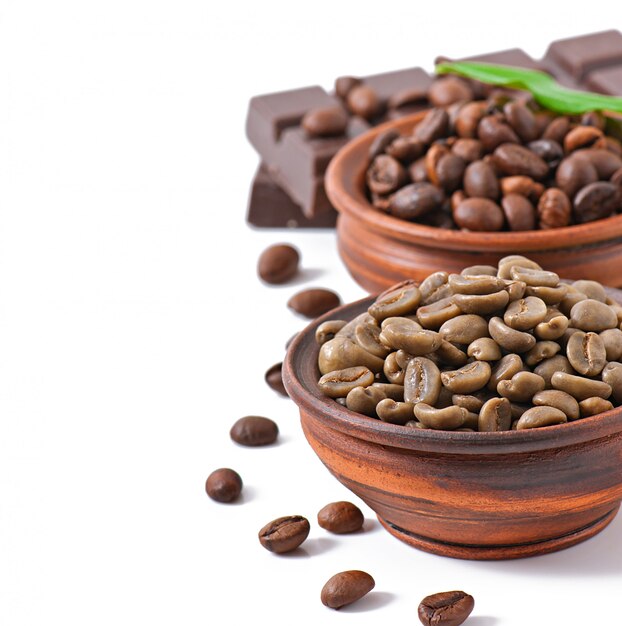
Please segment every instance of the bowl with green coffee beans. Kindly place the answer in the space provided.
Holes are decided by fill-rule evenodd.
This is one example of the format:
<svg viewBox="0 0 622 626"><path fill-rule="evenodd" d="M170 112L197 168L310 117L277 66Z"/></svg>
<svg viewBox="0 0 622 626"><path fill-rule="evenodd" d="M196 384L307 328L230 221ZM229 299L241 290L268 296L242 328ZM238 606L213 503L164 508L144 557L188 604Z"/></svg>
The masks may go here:
<svg viewBox="0 0 622 626"><path fill-rule="evenodd" d="M410 545L441 555L473 559L501 559L525 557L566 548L597 534L615 517L622 499L622 330L622 293L591 280L565 281L521 255L503 257L497 266L471 266L454 275L436 271L420 283L405 281L378 295L333 310L309 325L290 345L284 366L284 382L290 396L299 407L305 437L327 468L374 510L385 529Z"/></svg>

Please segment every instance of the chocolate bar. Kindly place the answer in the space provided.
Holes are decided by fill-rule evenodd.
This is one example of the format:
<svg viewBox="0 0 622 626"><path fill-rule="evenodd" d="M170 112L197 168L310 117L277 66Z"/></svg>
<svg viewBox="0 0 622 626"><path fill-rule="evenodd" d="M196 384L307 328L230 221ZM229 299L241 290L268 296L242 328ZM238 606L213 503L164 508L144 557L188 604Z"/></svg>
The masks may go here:
<svg viewBox="0 0 622 626"><path fill-rule="evenodd" d="M250 103L246 125L247 136L263 160L253 183L247 219L252 225L278 227L296 224L301 227L312 226L331 226L336 217L325 192L323 178L328 164L336 152L354 137L379 123L416 112L428 106L426 94L433 79L422 68L411 68L364 77L361 81L377 93L380 114L368 120L350 113L342 99L318 86L309 87L253 97ZM548 71L562 84L577 89L587 89L613 95L622 95L622 33L614 29L556 41L550 44L542 61L534 59L523 50L516 48L472 56L461 59L504 64ZM345 133L337 137L309 137L300 124L308 110L341 107L350 115ZM280 215L273 207L277 207L284 213ZM447 58L439 57L436 62Z"/></svg>
<svg viewBox="0 0 622 626"><path fill-rule="evenodd" d="M256 173L252 183L247 212L247 222L254 226L264 228L331 228L335 226L337 213L333 210L322 213L313 218L309 218L304 215L301 209L279 185L271 176L266 165L261 163Z"/></svg>

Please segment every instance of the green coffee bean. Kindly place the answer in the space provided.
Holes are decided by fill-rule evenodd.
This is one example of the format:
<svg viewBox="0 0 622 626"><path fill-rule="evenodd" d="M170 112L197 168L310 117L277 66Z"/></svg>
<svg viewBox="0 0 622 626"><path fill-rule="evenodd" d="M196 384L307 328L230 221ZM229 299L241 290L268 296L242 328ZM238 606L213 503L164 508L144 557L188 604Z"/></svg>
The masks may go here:
<svg viewBox="0 0 622 626"><path fill-rule="evenodd" d="M597 396L607 400L612 392L612 387L604 382L590 379L562 372L555 372L551 378L551 383L553 388L565 391L579 401L593 396Z"/></svg>
<svg viewBox="0 0 622 626"><path fill-rule="evenodd" d="M356 366L365 366L375 373L381 371L384 365L384 361L380 358L371 354L349 339L345 337L336 336L322 345L320 349L318 361L320 372L323 374Z"/></svg>
<svg viewBox="0 0 622 626"><path fill-rule="evenodd" d="M612 388L612 396L617 404L622 403L622 363L616 362L609 362L604 368L601 374L602 381L607 384Z"/></svg>
<svg viewBox="0 0 622 626"><path fill-rule="evenodd" d="M383 421L394 424L406 425L409 421L413 420L414 414L414 407L413 403L395 401L389 398L387 398L380 401L375 408L379 418Z"/></svg>
<svg viewBox="0 0 622 626"><path fill-rule="evenodd" d="M388 383L379 383L375 382L371 386L380 389L384 393L386 398L389 398L396 401L404 401L404 389L403 385L394 384Z"/></svg>
<svg viewBox="0 0 622 626"><path fill-rule="evenodd" d="M478 428L479 432L493 432L509 430L511 426L511 411L510 402L505 398L490 398L482 407L479 413Z"/></svg>
<svg viewBox="0 0 622 626"><path fill-rule="evenodd" d="M414 413L419 421L429 428L440 430L454 430L463 426L468 414L467 409L453 405L442 409L438 409L425 403L417 403L414 408Z"/></svg>
<svg viewBox="0 0 622 626"><path fill-rule="evenodd" d="M386 358L390 351L390 349L383 345L380 341L379 337L381 332L378 326L367 323L362 323L357 326L355 332L355 341L365 350L371 354L380 358Z"/></svg>
<svg viewBox="0 0 622 626"><path fill-rule="evenodd" d="M500 346L509 352L514 353L522 353L528 351L535 345L536 341L535 337L530 334L516 330L506 325L500 317L493 317L490 321L488 327L490 335Z"/></svg>
<svg viewBox="0 0 622 626"><path fill-rule="evenodd" d="M448 341L443 340L435 354L443 363L456 367L460 367L464 365L468 362L468 358L467 354Z"/></svg>
<svg viewBox="0 0 622 626"><path fill-rule="evenodd" d="M461 276L482 276L487 275L497 277L497 268L493 266L489 265L475 265L464 268L461 272Z"/></svg>
<svg viewBox="0 0 622 626"><path fill-rule="evenodd" d="M318 385L324 394L333 398L343 397L347 396L350 391L356 387L366 387L372 384L374 380L374 375L367 367L361 366L356 366L330 372L323 375L319 380Z"/></svg>
<svg viewBox="0 0 622 626"><path fill-rule="evenodd" d="M538 341L525 355L525 364L531 367L535 366L539 363L556 355L560 349L560 345L553 341Z"/></svg>
<svg viewBox="0 0 622 626"><path fill-rule="evenodd" d="M463 313L470 314L487 315L502 309L509 303L509 296L507 291L503 290L497 292L485 295L477 295L457 294L453 296L453 301L460 309Z"/></svg>
<svg viewBox="0 0 622 626"><path fill-rule="evenodd" d="M533 286L556 287L559 283L559 277L556 273L552 272L519 266L514 265L510 271L512 279L525 282L527 286Z"/></svg>
<svg viewBox="0 0 622 626"><path fill-rule="evenodd" d="M562 411L556 408L548 406L536 406L524 412L517 422L517 430L544 427L560 424L567 422L567 417Z"/></svg>
<svg viewBox="0 0 622 626"><path fill-rule="evenodd" d="M452 295L451 289L448 283L448 273L441 271L429 275L421 284L420 289L423 304L427 305Z"/></svg>
<svg viewBox="0 0 622 626"><path fill-rule="evenodd" d="M537 263L519 255L511 255L500 259L498 266L498 277L505 279L512 279L511 273L512 267L518 266L523 268L540 270L542 269Z"/></svg>
<svg viewBox="0 0 622 626"><path fill-rule="evenodd" d="M525 290L526 296L530 296L537 297L544 301L548 305L553 305L558 304L563 300L566 295L568 288L566 284L560 283L557 287L537 286L527 286Z"/></svg>
<svg viewBox="0 0 622 626"><path fill-rule="evenodd" d="M497 386L497 392L502 396L513 402L523 403L531 401L532 397L538 392L544 390L545 386L544 379L536 374L530 372L522 371L517 373L509 380L501 380Z"/></svg>
<svg viewBox="0 0 622 626"><path fill-rule="evenodd" d="M405 375L405 370L398 364L396 356L396 351L388 355L384 362L383 372L389 383L395 384L403 386Z"/></svg>
<svg viewBox="0 0 622 626"><path fill-rule="evenodd" d="M564 412L569 420L577 420L580 416L580 411L578 402L574 397L564 391L556 390L544 390L536 393L532 399L532 404L539 406L548 406L556 408Z"/></svg>
<svg viewBox="0 0 622 626"><path fill-rule="evenodd" d="M590 397L579 402L580 413L582 418L593 416L613 409L613 404L609 401L599 397Z"/></svg>
<svg viewBox="0 0 622 626"><path fill-rule="evenodd" d="M445 322L440 328L439 332L443 339L452 343L468 345L478 338L489 336L488 327L488 323L485 318L478 315L460 315Z"/></svg>
<svg viewBox="0 0 622 626"><path fill-rule="evenodd" d="M489 381L491 374L491 367L486 361L475 361L464 366L458 370L442 372L441 375L442 385L454 393L467 394L482 389Z"/></svg>
<svg viewBox="0 0 622 626"><path fill-rule="evenodd" d="M546 359L539 364L534 368L534 372L543 378L547 389L551 389L551 378L554 373L558 371L570 374L575 374L574 370L566 357L561 355L557 355L551 358Z"/></svg>
<svg viewBox="0 0 622 626"><path fill-rule="evenodd" d="M422 327L433 330L438 330L444 322L461 314L460 308L452 302L452 297L447 297L428 305L420 306L417 312L417 317Z"/></svg>
<svg viewBox="0 0 622 626"><path fill-rule="evenodd" d="M605 345L601 337L597 334L593 332L584 333L578 332L572 335L568 341L566 351L568 359L575 370L582 375L592 377L598 375L602 370L607 362Z"/></svg>
<svg viewBox="0 0 622 626"><path fill-rule="evenodd" d="M435 405L438 399L441 388L441 375L437 366L429 359L422 357L416 357L409 362L405 372L404 383L404 401L414 404L421 402L431 405Z"/></svg>
<svg viewBox="0 0 622 626"><path fill-rule="evenodd" d="M579 280L572 283L572 287L581 293L585 294L587 298L599 301L605 303L607 298L606 292L603 286L598 282L590 280Z"/></svg>
<svg viewBox="0 0 622 626"><path fill-rule="evenodd" d="M602 302L591 299L586 299L575 304L572 308L570 314L570 325L575 328L586 331L590 331L599 332L607 329L616 328L618 325L618 319L616 314L610 306Z"/></svg>
<svg viewBox="0 0 622 626"><path fill-rule="evenodd" d="M379 402L385 399L385 395L380 389L369 386L365 387L359 386L350 390L346 397L346 407L350 410L372 417L376 417L376 407Z"/></svg>
<svg viewBox="0 0 622 626"><path fill-rule="evenodd" d="M381 342L385 345L395 350L402 349L414 356L421 356L437 350L441 343L442 338L437 332L428 330L417 330L415 326L416 323L402 318L403 321L390 324L384 327L379 336Z"/></svg>
<svg viewBox="0 0 622 626"><path fill-rule="evenodd" d="M546 304L540 299L535 297L527 297L511 302L504 313L503 320L506 325L513 329L521 331L526 331L534 328L545 319L547 312Z"/></svg>
<svg viewBox="0 0 622 626"><path fill-rule="evenodd" d="M457 406L465 408L468 412L478 413L484 404L484 400L480 397L473 395L457 394L452 395L452 403Z"/></svg>
<svg viewBox="0 0 622 626"><path fill-rule="evenodd" d="M369 309L369 314L379 321L381 321L387 318L401 316L415 312L421 300L421 291L415 286L410 284L402 288L399 288L381 295Z"/></svg>
<svg viewBox="0 0 622 626"><path fill-rule="evenodd" d="M524 365L520 356L516 354L508 354L500 359L493 367L488 385L488 389L491 391L496 392L498 383L502 380L509 380L517 373L522 370Z"/></svg>
<svg viewBox="0 0 622 626"><path fill-rule="evenodd" d="M483 337L478 339L477 339L470 344L467 351L468 356L472 357L478 360L487 361L498 361L502 356L501 350L498 344L491 337Z"/></svg>
<svg viewBox="0 0 622 626"><path fill-rule="evenodd" d="M315 333L315 339L318 344L321 345L334 338L338 332L346 326L347 322L343 320L328 320L318 326Z"/></svg>
<svg viewBox="0 0 622 626"><path fill-rule="evenodd" d="M483 295L490 294L502 291L505 287L505 282L495 276L477 275L471 275L451 274L448 278L448 282L454 294L477 295Z"/></svg>
<svg viewBox="0 0 622 626"><path fill-rule="evenodd" d="M537 338L543 340L555 340L562 336L568 327L569 321L565 315L557 315L546 321L540 323L535 327L534 332Z"/></svg>
<svg viewBox="0 0 622 626"><path fill-rule="evenodd" d="M608 329L600 332L600 336L604 344L606 352L606 361L618 361L622 356L622 331L618 327L613 329Z"/></svg>

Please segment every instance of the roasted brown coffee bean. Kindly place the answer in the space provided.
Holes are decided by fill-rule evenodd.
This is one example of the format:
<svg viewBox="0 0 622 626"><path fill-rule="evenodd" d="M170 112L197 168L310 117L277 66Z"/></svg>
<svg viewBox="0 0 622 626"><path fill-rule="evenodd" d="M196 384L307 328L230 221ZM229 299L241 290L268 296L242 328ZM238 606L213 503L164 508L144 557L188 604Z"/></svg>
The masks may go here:
<svg viewBox="0 0 622 626"><path fill-rule="evenodd" d="M573 153L573 158L580 158L585 159L591 163L595 168L600 179L603 180L610 179L617 170L622 167L622 158L618 155L606 149L581 149Z"/></svg>
<svg viewBox="0 0 622 626"><path fill-rule="evenodd" d="M417 318L422 326L427 329L438 330L443 323L461 314L460 309L452 301L452 297L444 298L428 305L420 306L417 310Z"/></svg>
<svg viewBox="0 0 622 626"><path fill-rule="evenodd" d="M412 88L406 88L393 93L389 98L387 102L388 109L397 109L411 105L419 104L423 104L426 99L425 95L417 86Z"/></svg>
<svg viewBox="0 0 622 626"><path fill-rule="evenodd" d="M265 249L262 253L259 258L257 270L261 279L270 284L281 284L287 282L297 274L299 264L300 256L297 250L292 246L288 244L275 244Z"/></svg>
<svg viewBox="0 0 622 626"><path fill-rule="evenodd" d="M572 287L585 295L590 299L597 300L601 302L606 302L607 296L605 289L600 283L590 280L579 280L572 283Z"/></svg>
<svg viewBox="0 0 622 626"><path fill-rule="evenodd" d="M556 174L556 181L557 187L567 195L572 200L579 190L588 185L598 181L598 175L594 166L588 161L584 159L576 159L571 156L562 160L557 169Z"/></svg>
<svg viewBox="0 0 622 626"><path fill-rule="evenodd" d="M540 376L545 380L546 389L550 389L552 387L551 378L555 372L563 372L569 374L573 374L574 370L565 356L559 355L544 360L534 368L534 372Z"/></svg>
<svg viewBox="0 0 622 626"><path fill-rule="evenodd" d="M410 314L415 312L422 298L421 290L413 284L408 284L401 287L381 294L369 308L369 314L373 316L376 320L381 321L390 317L397 317Z"/></svg>
<svg viewBox="0 0 622 626"><path fill-rule="evenodd" d="M350 112L367 120L371 120L381 112L381 102L376 91L367 85L362 84L353 87L349 92L346 98L346 103Z"/></svg>
<svg viewBox="0 0 622 626"><path fill-rule="evenodd" d="M510 380L500 380L497 386L497 392L502 396L508 398L511 402L522 403L528 403L536 393L545 389L545 383L544 379L536 374L525 371L520 371L513 376Z"/></svg>
<svg viewBox="0 0 622 626"><path fill-rule="evenodd" d="M472 357L478 360L489 361L498 361L502 356L501 350L498 344L492 339L488 337L482 337L471 343L468 348L468 356Z"/></svg>
<svg viewBox="0 0 622 626"><path fill-rule="evenodd" d="M349 119L345 111L340 107L328 107L309 110L303 117L301 123L302 127L310 137L331 137L343 135L347 127Z"/></svg>
<svg viewBox="0 0 622 626"><path fill-rule="evenodd" d="M548 165L536 154L523 146L512 143L499 145L495 150L493 156L493 161L496 168L503 173L510 176L517 175L524 175L536 179L544 178L548 173Z"/></svg>
<svg viewBox="0 0 622 626"><path fill-rule="evenodd" d="M317 517L318 525L322 528L336 534L343 534L355 532L359 530L363 527L364 519L363 513L357 506L350 502L344 501L338 501L326 505L319 511Z"/></svg>
<svg viewBox="0 0 622 626"><path fill-rule="evenodd" d="M582 148L588 148L593 146L598 147L604 147L604 138L603 133L600 129L590 126L578 126L568 132L564 138L563 144L565 152L569 153Z"/></svg>
<svg viewBox="0 0 622 626"><path fill-rule="evenodd" d="M517 194L508 194L503 197L501 204L507 222L511 231L522 231L535 229L536 225L536 212L530 201L524 196Z"/></svg>
<svg viewBox="0 0 622 626"><path fill-rule="evenodd" d="M428 98L433 106L440 107L447 106L455 102L465 101L469 101L473 99L473 92L467 82L459 77L451 76L445 76L434 81L428 90Z"/></svg>
<svg viewBox="0 0 622 626"><path fill-rule="evenodd" d="M444 387L448 389L453 393L466 394L481 390L489 381L491 374L491 366L485 361L476 361L453 371L446 371L441 373L441 380Z"/></svg>
<svg viewBox="0 0 622 626"><path fill-rule="evenodd" d="M425 156L425 162L428 179L435 185L439 186L439 181L436 170L438 163L443 156L449 154L449 148L441 141L435 143L430 147Z"/></svg>
<svg viewBox="0 0 622 626"><path fill-rule="evenodd" d="M205 486L206 492L209 497L217 502L226 503L232 502L238 498L242 490L242 480L239 474L230 468L221 468L214 471L208 476Z"/></svg>
<svg viewBox="0 0 622 626"><path fill-rule="evenodd" d="M449 129L449 117L446 111L440 108L434 108L429 111L422 120L418 123L413 132L414 137L426 144L430 144L436 140L447 136Z"/></svg>
<svg viewBox="0 0 622 626"><path fill-rule="evenodd" d="M425 165L425 156L417 159L408 166L408 173L413 183L422 182L429 182L427 175L427 171Z"/></svg>
<svg viewBox="0 0 622 626"><path fill-rule="evenodd" d="M503 321L511 328L521 331L526 331L534 328L544 320L547 314L547 308L545 303L541 299L531 296L525 297L510 303L504 314Z"/></svg>
<svg viewBox="0 0 622 626"><path fill-rule="evenodd" d="M469 314L471 313L483 315L487 315L502 309L509 303L509 295L507 291L502 290L493 293L482 295L456 294L453 297L453 302L460 308L463 313Z"/></svg>
<svg viewBox="0 0 622 626"><path fill-rule="evenodd" d="M356 386L347 393L346 400L346 406L349 410L371 417L377 417L376 408L378 403L385 399L384 393L379 389L372 386Z"/></svg>
<svg viewBox="0 0 622 626"><path fill-rule="evenodd" d="M509 176L500 179L500 183L502 195L506 196L512 194L516 194L521 195L530 200L533 204L537 204L544 191L544 186L537 182L527 176Z"/></svg>
<svg viewBox="0 0 622 626"><path fill-rule="evenodd" d="M420 401L414 408L414 413L417 419L429 428L439 430L454 430L461 427L465 422L469 412L465 409L461 407L453 405L440 409L434 407Z"/></svg>
<svg viewBox="0 0 622 626"><path fill-rule="evenodd" d="M436 405L441 389L441 374L436 364L429 359L424 357L416 357L409 362L405 370L404 385L404 400L409 403L415 404L419 402L423 402L430 405Z"/></svg>
<svg viewBox="0 0 622 626"><path fill-rule="evenodd" d="M499 196L500 192L499 182L492 166L481 160L469 164L464 172L464 190L469 197L488 198L492 200L497 200Z"/></svg>
<svg viewBox="0 0 622 626"><path fill-rule="evenodd" d="M345 100L352 89L356 86L361 85L361 79L357 77L349 76L341 76L336 79L335 84L335 93L340 99Z"/></svg>
<svg viewBox="0 0 622 626"><path fill-rule="evenodd" d="M520 144L520 140L514 131L504 120L500 119L495 115L486 115L480 120L477 130L477 136L486 150L492 152L501 144L512 143Z"/></svg>
<svg viewBox="0 0 622 626"><path fill-rule="evenodd" d="M479 315L461 315L447 321L440 327L439 332L443 339L449 342L467 345L480 338L489 336L487 320Z"/></svg>
<svg viewBox="0 0 622 626"><path fill-rule="evenodd" d="M612 394L612 388L607 383L582 377L567 373L558 371L553 374L551 378L551 383L554 388L567 392L579 401L583 400L589 397L597 396L606 399Z"/></svg>
<svg viewBox="0 0 622 626"><path fill-rule="evenodd" d="M611 362L606 365L601 374L602 381L610 386L612 390L612 396L615 402L618 404L622 403L622 363L616 362Z"/></svg>
<svg viewBox="0 0 622 626"><path fill-rule="evenodd" d="M369 155L370 163L378 156L384 153L388 146L394 141L400 137L399 132L393 128L376 135L369 148Z"/></svg>
<svg viewBox="0 0 622 626"><path fill-rule="evenodd" d="M385 154L381 154L375 158L367 171L367 183L372 192L383 195L391 193L399 188L405 182L407 175L405 170L398 160Z"/></svg>
<svg viewBox="0 0 622 626"><path fill-rule="evenodd" d="M438 185L448 194L454 191L461 185L466 165L466 162L460 157L455 154L450 153L442 156L437 163L435 172Z"/></svg>
<svg viewBox="0 0 622 626"><path fill-rule="evenodd" d="M622 188L622 168L618 169L610 178L610 182L616 185L620 188Z"/></svg>
<svg viewBox="0 0 622 626"><path fill-rule="evenodd" d="M572 307L570 314L570 326L581 330L599 332L607 329L616 328L618 325L618 319L616 314L613 309L606 304L593 299L587 299L579 302Z"/></svg>
<svg viewBox="0 0 622 626"><path fill-rule="evenodd" d="M524 356L525 364L531 367L535 366L544 360L551 358L557 354L562 347L557 342L551 341L538 341L533 348L530 349Z"/></svg>
<svg viewBox="0 0 622 626"><path fill-rule="evenodd" d="M472 139L478 136L478 125L485 114L486 106L485 102L472 101L461 106L457 112L454 124L457 135L461 138L467 138ZM482 151L483 147L479 141Z"/></svg>
<svg viewBox="0 0 622 626"><path fill-rule="evenodd" d="M310 529L309 521L305 517L297 515L278 518L267 524L259 531L258 535L261 545L269 551L280 554L292 551L301 545L308 536Z"/></svg>
<svg viewBox="0 0 622 626"><path fill-rule="evenodd" d="M551 139L562 145L566 135L569 131L571 126L568 117L560 116L552 119L542 134L542 139Z"/></svg>
<svg viewBox="0 0 622 626"><path fill-rule="evenodd" d="M383 360L361 348L358 344L344 336L337 336L322 345L319 352L318 363L320 372L324 374L353 367L363 366L368 368L374 373L382 371L383 365Z"/></svg>
<svg viewBox="0 0 622 626"><path fill-rule="evenodd" d="M349 570L334 575L324 585L321 592L321 600L324 605L330 608L339 609L344 606L351 604L363 597L373 589L375 585L375 581L368 573L358 570Z"/></svg>
<svg viewBox="0 0 622 626"><path fill-rule="evenodd" d="M461 158L466 163L471 163L481 159L483 155L483 146L479 140L467 138L460 138L455 142L451 148L452 152Z"/></svg>
<svg viewBox="0 0 622 626"><path fill-rule="evenodd" d="M425 151L425 147L423 143L412 137L398 137L386 147L386 153L404 164L407 165L420 157Z"/></svg>
<svg viewBox="0 0 622 626"><path fill-rule="evenodd" d="M474 607L474 598L462 591L449 591L434 594L424 598L419 605L418 610L418 615L421 622L424 626L458 626L464 622L470 615Z"/></svg>
<svg viewBox="0 0 622 626"><path fill-rule="evenodd" d="M398 401L388 398L385 399L381 400L376 407L376 412L379 418L383 421L389 423L401 425L405 425L414 418L414 405L408 402Z"/></svg>
<svg viewBox="0 0 622 626"><path fill-rule="evenodd" d="M433 210L439 209L444 200L443 192L438 188L431 184L426 182L415 182L400 189L391 196L388 209L389 213L398 217L405 219L413 219L418 218Z"/></svg>
<svg viewBox="0 0 622 626"><path fill-rule="evenodd" d="M546 162L549 168L556 168L564 157L563 149L560 144L553 140L549 139L540 139L535 141L530 142L527 147Z"/></svg>
<svg viewBox="0 0 622 626"><path fill-rule="evenodd" d="M549 406L561 410L567 416L568 420L577 420L580 416L580 412L579 405L576 399L566 392L558 390L544 390L536 393L533 397L531 401L534 405L541 406Z"/></svg>
<svg viewBox="0 0 622 626"><path fill-rule="evenodd" d="M230 431L230 436L232 440L241 445L248 446L262 446L271 444L275 442L278 436L278 426L274 421L268 418L260 416L246 416L237 420L232 427Z"/></svg>
<svg viewBox="0 0 622 626"><path fill-rule="evenodd" d="M544 229L557 228L567 226L570 222L572 210L570 201L567 195L560 189L554 188L550 188L543 193L538 203L537 209L540 229Z"/></svg>
<svg viewBox="0 0 622 626"><path fill-rule="evenodd" d="M320 346L333 338L349 323L343 320L329 320L324 322L317 327L315 334L315 340Z"/></svg>
<svg viewBox="0 0 622 626"><path fill-rule="evenodd" d="M606 361L618 361L622 356L622 331L618 327L613 329L610 329L600 332L600 336L603 342L606 352Z"/></svg>
<svg viewBox="0 0 622 626"><path fill-rule="evenodd" d="M492 398L483 404L479 413L478 424L478 430L481 432L494 432L510 430L511 424L511 408L509 400L505 398Z"/></svg>
<svg viewBox="0 0 622 626"><path fill-rule="evenodd" d="M602 370L607 362L605 345L601 337L597 334L593 332L584 333L578 332L572 335L568 341L566 349L567 357L574 369L579 373L585 376L592 377L597 376Z"/></svg>
<svg viewBox="0 0 622 626"><path fill-rule="evenodd" d="M332 371L324 375L318 380L318 385L324 395L335 398L348 396L353 389L360 387L366 387L370 385L374 382L374 375L367 367L361 366L353 366L348 368Z"/></svg>
<svg viewBox="0 0 622 626"><path fill-rule="evenodd" d="M591 397L579 402L580 413L582 418L593 416L613 409L613 405L610 401L597 397Z"/></svg>
<svg viewBox="0 0 622 626"><path fill-rule="evenodd" d="M503 109L506 118L509 124L524 143L532 142L538 135L538 126L534 115L528 107L524 103L517 101L507 102Z"/></svg>
<svg viewBox="0 0 622 626"><path fill-rule="evenodd" d="M341 301L339 296L331 290L319 288L313 288L300 291L289 299L287 305L290 309L303 316L312 319L317 317L340 305Z"/></svg>
<svg viewBox="0 0 622 626"><path fill-rule="evenodd" d="M516 330L505 324L500 317L492 317L489 323L489 332L491 337L503 348L509 352L518 354L529 351L535 345L536 341L535 337L527 333Z"/></svg>
<svg viewBox="0 0 622 626"><path fill-rule="evenodd" d="M583 223L600 219L611 216L622 207L622 195L618 186L609 182L594 182L582 188L576 195L574 199L574 212L575 220L579 223Z"/></svg>
<svg viewBox="0 0 622 626"><path fill-rule="evenodd" d="M561 424L567 422L567 418L564 412L552 406L536 406L525 411L519 419L516 429L519 430L543 427Z"/></svg>
<svg viewBox="0 0 622 626"><path fill-rule="evenodd" d="M276 392L285 397L289 396L288 395L283 383L282 374L282 367L283 363L279 362L268 369L265 374L264 378L268 386Z"/></svg>
<svg viewBox="0 0 622 626"><path fill-rule="evenodd" d="M486 198L468 198L458 205L452 214L455 222L460 228L472 231L497 231L502 229L504 222L504 215L500 207L494 202Z"/></svg>

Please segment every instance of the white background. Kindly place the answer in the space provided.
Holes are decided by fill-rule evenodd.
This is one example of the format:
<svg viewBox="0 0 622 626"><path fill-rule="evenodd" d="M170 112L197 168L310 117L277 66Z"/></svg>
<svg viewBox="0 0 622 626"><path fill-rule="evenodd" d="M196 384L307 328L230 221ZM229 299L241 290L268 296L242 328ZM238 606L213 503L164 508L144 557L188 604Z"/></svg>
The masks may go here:
<svg viewBox="0 0 622 626"><path fill-rule="evenodd" d="M516 562L474 563L431 556L402 544L383 531L367 509L329 475L303 439L295 406L264 386L263 371L282 358L284 341L306 324L286 309L287 298L303 286L333 286L347 302L364 295L338 262L333 232L253 231L244 222L247 192L258 159L244 138L245 113L250 95L318 83L328 88L338 74L367 74L417 65L431 69L435 55L468 55L517 45L538 58L554 38L613 27L614 8L539 2L487 3L242 2L131 0L32 2L0 1L0 625L268 624L414 624L420 598L435 591L463 588L477 598L471 626L619 623L613 609L622 581L622 516L598 537L565 552ZM296 284L274 289L261 284L255 274L256 258L265 245L289 240L301 249L304 271ZM310 537L298 554L281 558L260 548L256 532L272 518L301 513L313 521ZM356 567L375 576L377 589L353 607L335 613L321 605L318 592L331 574ZM330 536L315 524L315 514L325 503L349 498L364 507L366 531L355 536ZM232 443L227 434L234 420L249 413L272 416L281 428L280 442L267 449L244 449ZM246 484L242 503L228 506L210 501L203 491L206 476L221 465L237 468Z"/></svg>

